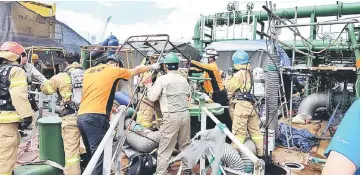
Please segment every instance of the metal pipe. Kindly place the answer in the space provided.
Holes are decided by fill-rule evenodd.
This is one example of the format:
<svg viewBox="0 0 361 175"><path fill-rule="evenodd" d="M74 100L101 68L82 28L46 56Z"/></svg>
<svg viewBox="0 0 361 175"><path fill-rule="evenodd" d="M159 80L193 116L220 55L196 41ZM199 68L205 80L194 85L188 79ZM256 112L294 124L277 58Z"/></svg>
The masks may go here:
<svg viewBox="0 0 361 175"><path fill-rule="evenodd" d="M248 156L253 163L257 163L260 159L259 159L246 147L232 134L227 127L223 127L222 130L242 152ZM202 111L204 111L208 117L212 119L215 123L218 126L222 124L206 107L202 107Z"/></svg>
<svg viewBox="0 0 361 175"><path fill-rule="evenodd" d="M354 51L355 57L356 57L355 60L360 58L360 55L359 44L356 39L354 28L354 25L352 24L348 24L347 28L349 35L349 36L352 46L351 46Z"/></svg>
<svg viewBox="0 0 361 175"><path fill-rule="evenodd" d="M344 21L328 22L323 22L309 23L299 24L295 24L279 25L274 26L277 28L292 27L310 26L321 25L326 25L341 24L357 23L359 23L359 21L353 20L351 21Z"/></svg>
<svg viewBox="0 0 361 175"><path fill-rule="evenodd" d="M297 13L298 18L306 18L311 17L311 14L314 13L316 17L334 16L339 15L347 15L360 14L360 1L355 3L344 3L341 7L337 4L323 5L317 7L313 6L299 7ZM273 12L282 18L290 19L294 17L295 13L294 8L287 8L283 9L279 9ZM193 38L195 47L199 50L201 46L200 37L200 29L199 27L201 22L202 21L198 20L194 28L194 36ZM248 16L241 13L243 12L237 11L236 13L232 14L234 19L233 24L242 24L244 19ZM253 13L258 21L263 21L268 20L268 16L267 12L263 11L255 11ZM211 19L207 18L206 22L206 26L211 27L215 23ZM214 16L217 18L223 17L225 13L219 13ZM219 21L220 25L224 25L225 21Z"/></svg>
<svg viewBox="0 0 361 175"><path fill-rule="evenodd" d="M291 49L292 50L293 50L304 55L309 56L313 58L317 58L315 56L311 55L309 55L309 54L302 51L296 48L294 48L291 46L290 46L284 42L280 40L277 39L278 42L283 45ZM264 33L263 34L263 35L269 38L272 38L270 36Z"/></svg>
<svg viewBox="0 0 361 175"><path fill-rule="evenodd" d="M267 7L265 6L263 6L263 10L264 9L273 17L279 20L282 24L287 25L287 23L276 14L271 11L272 10L267 9ZM288 27L290 30L296 34L302 39L311 44L313 44L309 42L311 41L309 41L304 37L297 31L294 29L290 27Z"/></svg>

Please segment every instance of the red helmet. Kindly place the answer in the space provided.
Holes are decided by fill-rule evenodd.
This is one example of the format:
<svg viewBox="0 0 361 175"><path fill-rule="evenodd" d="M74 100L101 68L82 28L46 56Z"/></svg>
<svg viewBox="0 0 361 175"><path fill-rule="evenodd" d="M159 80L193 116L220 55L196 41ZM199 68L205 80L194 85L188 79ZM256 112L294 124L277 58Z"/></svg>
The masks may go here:
<svg viewBox="0 0 361 175"><path fill-rule="evenodd" d="M15 61L21 56L25 56L25 49L19 44L15 42L12 42L8 41L10 42L5 42L1 45L0 50L0 57L2 57L10 61Z"/></svg>

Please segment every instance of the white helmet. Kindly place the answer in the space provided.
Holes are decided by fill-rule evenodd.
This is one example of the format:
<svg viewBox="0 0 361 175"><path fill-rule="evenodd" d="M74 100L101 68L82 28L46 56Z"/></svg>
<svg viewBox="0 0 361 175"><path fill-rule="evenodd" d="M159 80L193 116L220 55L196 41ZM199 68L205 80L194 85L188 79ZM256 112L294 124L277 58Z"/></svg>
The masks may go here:
<svg viewBox="0 0 361 175"><path fill-rule="evenodd" d="M217 59L219 55L217 51L215 49L211 48L207 49L206 48L204 55L203 53L203 57L210 58L212 58Z"/></svg>

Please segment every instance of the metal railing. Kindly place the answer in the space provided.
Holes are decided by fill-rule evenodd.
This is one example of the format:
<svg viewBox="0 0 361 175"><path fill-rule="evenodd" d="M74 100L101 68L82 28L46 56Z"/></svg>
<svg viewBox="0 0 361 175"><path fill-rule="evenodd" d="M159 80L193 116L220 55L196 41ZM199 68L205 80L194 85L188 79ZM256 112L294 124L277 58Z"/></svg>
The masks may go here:
<svg viewBox="0 0 361 175"><path fill-rule="evenodd" d="M239 149L254 163L254 169L253 174L256 175L264 175L265 173L265 164L263 160L255 156L246 146L241 143L239 139L237 139L235 135L233 135L231 131L226 127L216 127L226 134ZM223 125L206 107L202 107L201 118L201 131L205 131L206 130L206 126L207 116L214 121L217 126L221 126ZM205 168L205 158L201 158L200 163L200 174L202 174L202 173Z"/></svg>
<svg viewBox="0 0 361 175"><path fill-rule="evenodd" d="M124 121L120 120L124 114L125 110L125 106L120 106L118 112L113 118L110 123L110 126L94 154L88 164L82 175L90 175L93 171L102 153L104 152L103 159L103 170L102 174L107 175L111 174L111 168L113 163L112 158L113 144L113 138L115 134L115 130L119 125L119 132L124 132L122 128L124 125ZM254 164L254 175L264 175L265 165L264 161L258 158L245 146L235 137L227 127L218 127L221 131L225 133L232 141ZM201 131L206 131L206 124L207 116L213 120L217 126L222 125L222 124L206 107L202 107L201 116ZM120 175L120 160L122 156L116 156L116 175ZM200 161L200 174L205 168L205 160L203 157ZM120 135L124 135L124 133L119 133Z"/></svg>
<svg viewBox="0 0 361 175"><path fill-rule="evenodd" d="M109 175L111 171L112 162L113 138L115 133L114 129L118 126L122 126L122 124L118 122L125 122L122 120L120 120L121 116L124 114L125 110L124 106L120 106L118 109L119 112L113 117L110 123L110 126L99 145L95 152L84 171L82 175L91 175L95 167L95 166L104 150L103 161L103 170L102 174L105 175ZM120 127L119 131L123 131L122 127L121 129ZM120 160L120 156L116 158ZM116 173L118 174L121 172L117 171ZM119 170L118 167L117 170ZM121 161L116 161L119 162Z"/></svg>

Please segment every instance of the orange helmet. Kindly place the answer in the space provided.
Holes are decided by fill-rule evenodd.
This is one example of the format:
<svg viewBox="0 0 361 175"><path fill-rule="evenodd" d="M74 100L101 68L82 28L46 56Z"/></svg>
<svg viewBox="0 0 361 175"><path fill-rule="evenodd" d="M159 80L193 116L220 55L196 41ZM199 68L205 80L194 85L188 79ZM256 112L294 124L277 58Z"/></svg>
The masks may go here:
<svg viewBox="0 0 361 175"><path fill-rule="evenodd" d="M0 57L1 57L7 60L11 61L15 61L21 56L26 56L25 49L19 44L15 42L5 42L1 45L0 50Z"/></svg>

